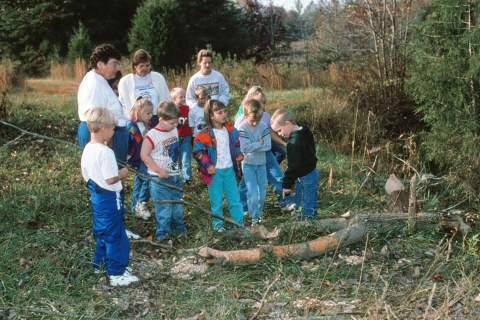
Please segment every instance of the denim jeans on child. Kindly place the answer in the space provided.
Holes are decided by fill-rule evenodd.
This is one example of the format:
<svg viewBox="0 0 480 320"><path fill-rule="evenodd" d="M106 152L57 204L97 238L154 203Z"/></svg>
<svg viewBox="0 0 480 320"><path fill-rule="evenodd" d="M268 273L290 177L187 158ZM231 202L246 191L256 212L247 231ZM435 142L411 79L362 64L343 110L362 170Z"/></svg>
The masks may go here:
<svg viewBox="0 0 480 320"><path fill-rule="evenodd" d="M298 221L315 220L318 218L317 205L317 197L318 181L319 177L317 169L314 169L308 174L297 179L295 183L295 193L296 213Z"/></svg>
<svg viewBox="0 0 480 320"><path fill-rule="evenodd" d="M136 206L137 202L147 202L150 198L149 184L150 184L148 179L135 174L134 182L132 199L131 210L135 211ZM147 167L142 161L138 170L142 174L148 176Z"/></svg>
<svg viewBox="0 0 480 320"><path fill-rule="evenodd" d="M275 157L278 164L282 164L281 163L286 157L286 150L283 148L277 143L273 141L272 140L271 147L271 151L274 156Z"/></svg>
<svg viewBox="0 0 480 320"><path fill-rule="evenodd" d="M247 191L247 199L249 216L253 219L259 219L264 207L264 203L266 195L266 182L267 184L266 166L265 164L261 165L257 165L247 164L243 163L243 179L244 179Z"/></svg>
<svg viewBox="0 0 480 320"><path fill-rule="evenodd" d="M158 240L166 239L170 235L177 233L187 233L187 230L182 220L183 212L182 204L166 204L154 203L156 222L157 220L157 227L155 237ZM160 184L155 182L158 181L164 184L174 186L178 188L182 188L182 180L180 175L175 175L168 178L161 178L156 175L151 175L151 177L154 181L150 181L150 193L153 201L160 200L181 200L183 195L181 191Z"/></svg>
<svg viewBox="0 0 480 320"><path fill-rule="evenodd" d="M282 197L282 189L283 191L282 185L284 176L282 171L275 157L271 151L266 153L267 182L268 182L274 190L276 194L281 207L285 207L293 201L295 201L291 193L283 198Z"/></svg>
<svg viewBox="0 0 480 320"><path fill-rule="evenodd" d="M266 164L267 180L269 184L273 189L277 196L281 208L285 207L293 201L295 200L292 194L288 194L285 198L282 198L282 193L283 173L275 157L271 151L266 153ZM245 183L243 176L239 186L240 199L244 212L248 211L247 195L247 191Z"/></svg>
<svg viewBox="0 0 480 320"><path fill-rule="evenodd" d="M211 205L211 211L216 214L223 216L222 203L223 205L223 193L225 193L226 200L229 210L231 216L234 221L240 224L243 224L243 214L242 207L240 203L238 190L236 186L236 178L233 167L222 169L217 169L214 175L211 183L208 187L208 191ZM224 221L214 217L213 220L213 226L216 231L224 225Z"/></svg>
<svg viewBox="0 0 480 320"><path fill-rule="evenodd" d="M192 146L191 142L192 138L191 136L185 136L183 137L179 137L179 144L180 160L180 164L182 169L183 181L188 181L191 179L192 175L192 167L191 163L192 151Z"/></svg>

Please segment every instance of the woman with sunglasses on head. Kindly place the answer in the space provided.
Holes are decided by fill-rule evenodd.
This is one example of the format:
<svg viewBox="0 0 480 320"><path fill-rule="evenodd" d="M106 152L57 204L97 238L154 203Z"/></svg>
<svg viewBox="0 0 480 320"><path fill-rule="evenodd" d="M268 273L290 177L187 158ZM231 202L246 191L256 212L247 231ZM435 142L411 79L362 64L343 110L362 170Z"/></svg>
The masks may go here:
<svg viewBox="0 0 480 320"><path fill-rule="evenodd" d="M124 112L123 106L109 84L109 80L115 79L120 70L122 55L111 45L107 44L103 44L96 47L90 58L90 67L92 68L84 77L79 87L77 99L78 101L78 112L80 123L77 133L79 145L83 149L90 140L90 134L86 122L86 113L91 109L97 107L105 108L111 111L116 117L118 121L112 139L108 142L108 146L114 151L116 159L122 161L126 161L128 142L128 133L126 130L126 126L128 119Z"/></svg>
<svg viewBox="0 0 480 320"><path fill-rule="evenodd" d="M154 106L153 114L150 126L154 127L158 124L157 107L161 101L170 100L170 93L164 77L158 72L151 71L151 56L144 49L140 49L135 52L132 63L132 72L121 79L118 86L119 94L119 98L125 109L126 114L129 114L132 107L136 99L140 96L152 102Z"/></svg>

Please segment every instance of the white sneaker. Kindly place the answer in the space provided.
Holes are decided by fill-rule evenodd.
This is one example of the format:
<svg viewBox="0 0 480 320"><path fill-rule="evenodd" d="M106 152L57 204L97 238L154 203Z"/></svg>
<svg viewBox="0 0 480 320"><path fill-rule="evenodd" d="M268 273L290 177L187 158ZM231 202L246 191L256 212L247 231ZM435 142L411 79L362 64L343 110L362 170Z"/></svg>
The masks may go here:
<svg viewBox="0 0 480 320"><path fill-rule="evenodd" d="M282 212L283 211L289 212L294 210L296 206L295 203L296 202L291 201L293 202L291 202L286 206L282 208Z"/></svg>
<svg viewBox="0 0 480 320"><path fill-rule="evenodd" d="M125 274L116 276L112 275L109 276L110 284L112 286L124 286L128 285L133 282L139 281L139 277L134 276L127 270L126 269L124 273Z"/></svg>
<svg viewBox="0 0 480 320"><path fill-rule="evenodd" d="M249 215L248 211L244 211L243 213L244 217L248 217Z"/></svg>
<svg viewBox="0 0 480 320"><path fill-rule="evenodd" d="M251 226L254 227L258 225L260 224L258 223L260 223L258 218L252 218L251 221Z"/></svg>
<svg viewBox="0 0 480 320"><path fill-rule="evenodd" d="M142 238L138 235L132 232L127 229L126 228L126 232L127 238L132 239L139 239Z"/></svg>
<svg viewBox="0 0 480 320"><path fill-rule="evenodd" d="M151 215L151 214L147 208L147 203L145 202L137 202L135 209L135 212L137 216L142 218L145 220L147 220Z"/></svg>

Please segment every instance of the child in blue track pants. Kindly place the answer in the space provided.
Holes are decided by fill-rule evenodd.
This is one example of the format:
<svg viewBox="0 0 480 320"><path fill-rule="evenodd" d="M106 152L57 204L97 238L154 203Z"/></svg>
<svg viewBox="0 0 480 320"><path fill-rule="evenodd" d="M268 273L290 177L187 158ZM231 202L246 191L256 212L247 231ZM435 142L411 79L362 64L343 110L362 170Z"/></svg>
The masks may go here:
<svg viewBox="0 0 480 320"><path fill-rule="evenodd" d="M138 281L138 277L131 275L127 268L129 261L129 244L123 219L125 214L123 187L121 182L128 174L128 168L118 169L114 152L106 144L112 139L117 120L114 114L107 109L98 107L89 110L86 115L88 128L91 135L91 140L84 148L81 161L82 176L87 182L87 188L90 192L93 215L93 232L96 237L96 248L93 265L98 273L104 267L109 278L111 286L122 286Z"/></svg>

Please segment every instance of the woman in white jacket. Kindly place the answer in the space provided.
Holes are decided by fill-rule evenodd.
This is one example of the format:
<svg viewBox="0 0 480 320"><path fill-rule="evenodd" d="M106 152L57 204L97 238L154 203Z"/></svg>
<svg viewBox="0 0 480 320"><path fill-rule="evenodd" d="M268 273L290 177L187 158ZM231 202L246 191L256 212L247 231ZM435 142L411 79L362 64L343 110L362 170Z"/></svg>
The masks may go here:
<svg viewBox="0 0 480 320"><path fill-rule="evenodd" d="M124 107L126 115L130 116L130 111L135 101L139 97L141 97L152 102L154 106L151 128L158 124L157 107L160 102L171 99L169 90L164 77L160 73L151 71L151 56L144 49L140 49L135 52L132 63L132 72L121 79L118 85L119 98Z"/></svg>

